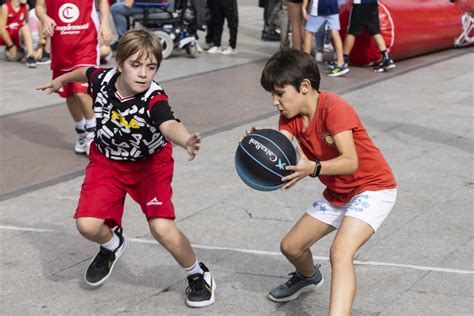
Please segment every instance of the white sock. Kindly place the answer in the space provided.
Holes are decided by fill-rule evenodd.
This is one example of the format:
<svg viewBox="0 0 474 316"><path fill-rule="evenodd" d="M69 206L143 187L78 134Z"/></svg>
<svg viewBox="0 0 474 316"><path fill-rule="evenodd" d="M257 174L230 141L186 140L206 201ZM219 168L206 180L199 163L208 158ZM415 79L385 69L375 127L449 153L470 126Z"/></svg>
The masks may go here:
<svg viewBox="0 0 474 316"><path fill-rule="evenodd" d="M89 120L90 119L86 119L85 122L86 129L87 128L95 128L96 126L96 121L95 116L94 118Z"/></svg>
<svg viewBox="0 0 474 316"><path fill-rule="evenodd" d="M77 122L76 123L76 128L80 130L84 130L83 131L85 130L85 126L86 120L83 118L81 121Z"/></svg>
<svg viewBox="0 0 474 316"><path fill-rule="evenodd" d="M111 251L114 251L119 247L120 243L120 239L117 234L116 235L114 231L113 234L113 235L110 241L106 242L108 243L101 244L101 246Z"/></svg>
<svg viewBox="0 0 474 316"><path fill-rule="evenodd" d="M204 272L201 267L200 267L198 258L196 258L196 260L194 264L190 267L189 268L185 268L186 274L188 276L195 274L203 274Z"/></svg>

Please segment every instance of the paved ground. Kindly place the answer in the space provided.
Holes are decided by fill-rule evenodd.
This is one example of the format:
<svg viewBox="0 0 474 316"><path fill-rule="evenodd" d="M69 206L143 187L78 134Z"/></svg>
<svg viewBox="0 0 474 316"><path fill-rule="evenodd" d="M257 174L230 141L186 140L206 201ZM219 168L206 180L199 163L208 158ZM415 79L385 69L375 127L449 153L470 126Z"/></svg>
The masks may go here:
<svg viewBox="0 0 474 316"><path fill-rule="evenodd" d="M191 130L204 134L202 151L194 162L187 162L182 150L176 149L176 174L173 186L178 225L192 241L200 258L210 267L217 281L216 304L203 310L188 309L184 304L185 276L168 253L152 239L137 205L127 199L124 229L133 242L118 263L110 280L98 290L87 289L82 278L87 263L97 247L79 237L71 217L76 204L87 158L72 153L74 136L68 112L59 98L35 92L33 88L47 81L50 75L47 67L30 70L21 65L0 61L0 139L1 143L0 224L1 248L0 252L1 300L2 315L142 314L325 315L329 298L330 266L327 258L332 235L312 248L316 259L321 264L326 283L319 290L289 304L276 304L264 298L269 289L286 279L292 267L279 253L279 241L322 187L317 181L307 179L288 192L261 193L249 189L238 179L233 166L233 157L239 135L250 125L276 126L277 117L272 108L269 96L259 85L259 76L265 60L277 49L278 44L259 41L262 11L251 0L240 3L239 55L233 56L202 56L193 60L178 52L164 63L157 78L168 92L176 113ZM344 78L323 78L323 89L337 91L354 105L372 136L393 168L399 184L399 200L393 212L378 232L357 255L358 290L353 315L470 315L474 314L473 189L473 49L445 51L399 62L397 70L389 74L374 74L364 68L355 68Z"/></svg>

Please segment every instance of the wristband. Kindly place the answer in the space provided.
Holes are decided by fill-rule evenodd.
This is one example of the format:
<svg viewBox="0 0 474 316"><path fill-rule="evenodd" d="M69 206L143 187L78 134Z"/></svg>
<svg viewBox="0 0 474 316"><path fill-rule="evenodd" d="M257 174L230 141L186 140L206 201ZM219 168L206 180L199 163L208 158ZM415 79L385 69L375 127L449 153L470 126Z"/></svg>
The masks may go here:
<svg viewBox="0 0 474 316"><path fill-rule="evenodd" d="M319 160L315 159L314 161L316 165L315 164L315 168L311 175L309 176L313 178L314 178L319 176L321 169L321 164Z"/></svg>

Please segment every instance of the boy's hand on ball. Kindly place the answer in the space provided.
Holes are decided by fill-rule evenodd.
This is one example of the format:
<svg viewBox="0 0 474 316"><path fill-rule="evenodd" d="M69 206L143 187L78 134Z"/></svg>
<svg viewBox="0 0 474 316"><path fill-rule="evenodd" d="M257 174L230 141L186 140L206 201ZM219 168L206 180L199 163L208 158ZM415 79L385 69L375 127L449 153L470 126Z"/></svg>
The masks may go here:
<svg viewBox="0 0 474 316"><path fill-rule="evenodd" d="M262 129L262 128L256 126L253 126L249 129L245 130L245 136L241 137L240 138L238 142L240 143L243 139L246 136L254 132L254 131Z"/></svg>
<svg viewBox="0 0 474 316"><path fill-rule="evenodd" d="M200 133L195 133L191 135L190 136L185 145L186 150L188 154L188 159L189 161L194 159L198 152L200 148L201 142L201 138L199 134Z"/></svg>
<svg viewBox="0 0 474 316"><path fill-rule="evenodd" d="M308 159L298 143L297 149L300 159L297 164L298 165L292 166L286 166L285 170L293 171L293 173L287 176L282 178L282 181L286 182L282 189L282 190L286 190L292 187L299 181L305 177L311 174L314 169L314 162Z"/></svg>

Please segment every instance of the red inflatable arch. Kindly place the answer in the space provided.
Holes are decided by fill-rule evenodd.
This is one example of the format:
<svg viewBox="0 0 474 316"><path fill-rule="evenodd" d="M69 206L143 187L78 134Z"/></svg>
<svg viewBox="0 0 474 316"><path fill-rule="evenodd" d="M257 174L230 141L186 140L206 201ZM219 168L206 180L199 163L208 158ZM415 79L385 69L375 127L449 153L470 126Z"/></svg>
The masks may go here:
<svg viewBox="0 0 474 316"><path fill-rule="evenodd" d="M385 40L390 54L394 61L454 47L455 40L463 32L462 19L463 11L460 5L444 0L379 0L379 14L381 34ZM380 54L372 38L366 32L357 37L354 47L351 52L350 57L351 64L360 65L368 65L377 62L380 58ZM352 0L350 3L340 6L341 37L345 38ZM472 4L472 0L463 0L468 2Z"/></svg>

